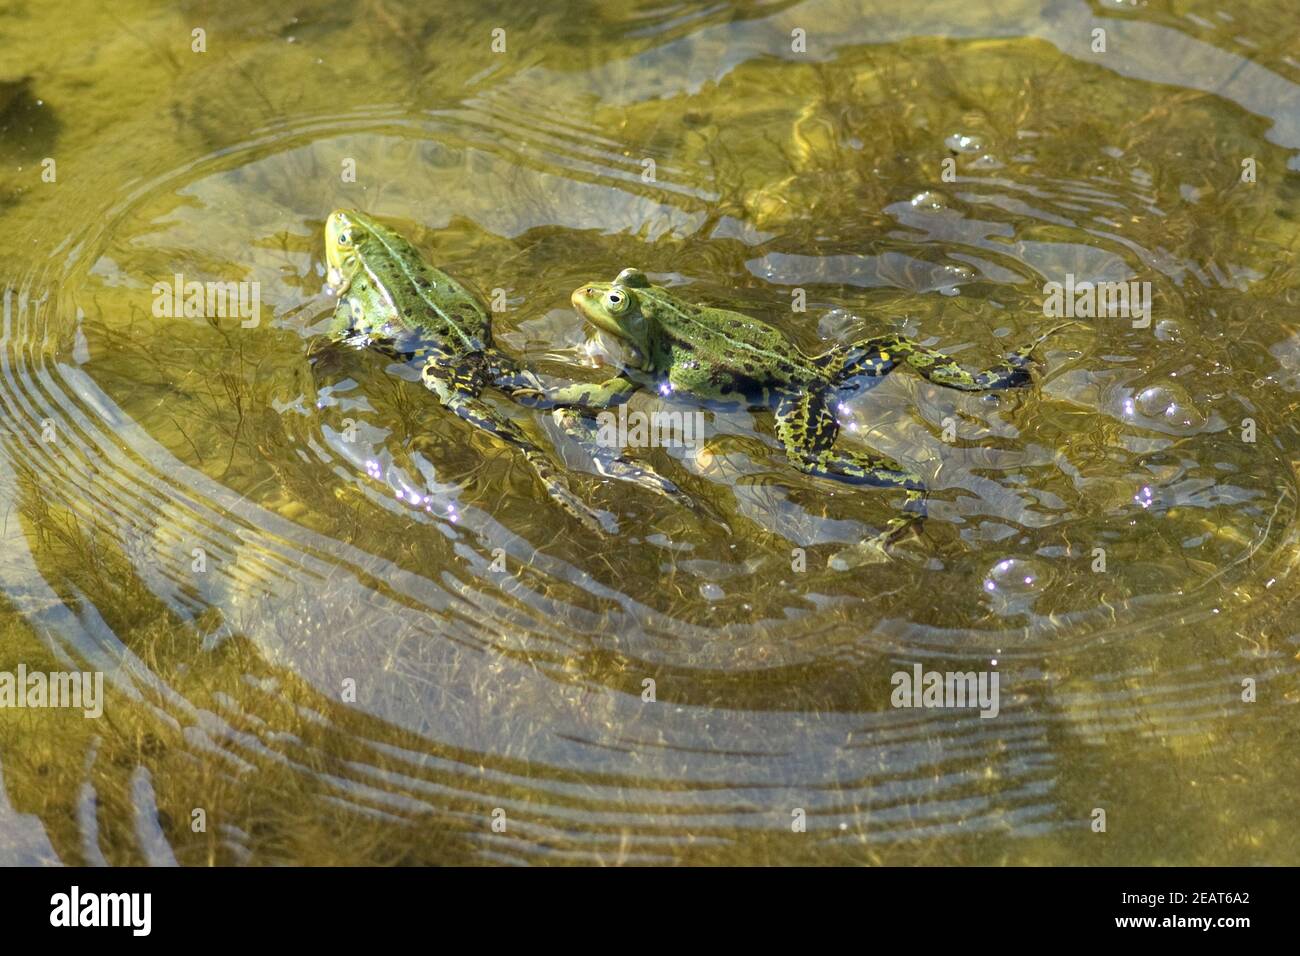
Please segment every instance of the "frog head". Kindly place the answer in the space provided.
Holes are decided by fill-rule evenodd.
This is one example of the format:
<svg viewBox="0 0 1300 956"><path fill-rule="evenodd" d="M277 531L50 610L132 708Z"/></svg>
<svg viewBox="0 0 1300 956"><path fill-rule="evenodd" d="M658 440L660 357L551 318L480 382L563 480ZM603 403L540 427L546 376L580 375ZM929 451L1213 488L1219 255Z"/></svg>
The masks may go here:
<svg viewBox="0 0 1300 956"><path fill-rule="evenodd" d="M601 330L615 337L632 351L633 365L645 364L652 354L653 339L657 331L657 325L643 307L648 301L646 294L652 287L642 271L629 268L624 270L611 282L587 282L572 293L571 301L580 315Z"/></svg>
<svg viewBox="0 0 1300 956"><path fill-rule="evenodd" d="M330 286L340 293L346 289L362 266L357 251L365 234L373 228L373 222L357 211L340 209L330 213L325 226L325 249L328 268L327 279Z"/></svg>

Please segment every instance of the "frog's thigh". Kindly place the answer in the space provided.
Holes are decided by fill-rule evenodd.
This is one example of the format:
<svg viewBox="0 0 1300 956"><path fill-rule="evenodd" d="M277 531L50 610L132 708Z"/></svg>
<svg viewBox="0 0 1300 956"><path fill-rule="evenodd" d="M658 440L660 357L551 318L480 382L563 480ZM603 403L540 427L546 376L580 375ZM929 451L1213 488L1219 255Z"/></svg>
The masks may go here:
<svg viewBox="0 0 1300 956"><path fill-rule="evenodd" d="M618 405L628 400L638 390L639 385L624 378L618 376L600 383L577 383L562 387L545 389L543 402L525 402L525 404L535 404L540 407L570 407L597 411Z"/></svg>
<svg viewBox="0 0 1300 956"><path fill-rule="evenodd" d="M835 374L835 365L828 368L841 380L862 376L878 377L886 375L904 360L910 342L901 336L890 334L861 340L851 344L844 350L839 371Z"/></svg>
<svg viewBox="0 0 1300 956"><path fill-rule="evenodd" d="M929 380L948 387L971 389L977 386L976 376L963 368L948 355L915 342L901 335L889 334L853 342L848 348L841 376L846 378L861 375L879 376L886 374L904 361Z"/></svg>
<svg viewBox="0 0 1300 956"><path fill-rule="evenodd" d="M810 391L785 395L779 399L776 410L776 433L792 463L806 473L860 484L917 489L924 488L920 478L891 459L862 452L838 449L833 446L839 427L824 392Z"/></svg>

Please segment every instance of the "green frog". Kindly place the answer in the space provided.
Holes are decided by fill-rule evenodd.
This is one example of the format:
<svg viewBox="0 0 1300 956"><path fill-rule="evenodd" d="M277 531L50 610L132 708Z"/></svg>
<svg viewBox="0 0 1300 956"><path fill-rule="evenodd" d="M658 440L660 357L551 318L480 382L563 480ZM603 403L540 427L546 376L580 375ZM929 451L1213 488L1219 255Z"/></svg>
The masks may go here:
<svg viewBox="0 0 1300 956"><path fill-rule="evenodd" d="M685 302L666 288L652 284L642 271L628 267L611 282L587 282L572 293L572 301L580 316L622 343L628 355L622 373L602 383L570 385L543 390L542 398L555 407L597 409L618 405L646 384L666 395L681 394L706 403L775 410L775 434L792 466L808 474L861 485L900 489L905 493L904 516L891 522L877 544L893 542L925 515L925 484L916 473L887 457L835 446L839 425L835 412L835 392L865 377L880 377L905 364L935 384L967 392L1011 388L1030 383L1031 350L1056 328L984 371L970 372L949 356L897 334L875 336L813 356L806 355L778 329L743 313Z"/></svg>
<svg viewBox="0 0 1300 956"><path fill-rule="evenodd" d="M536 396L542 384L530 370L494 346L488 311L471 292L450 276L428 264L405 238L367 215L352 210L336 210L326 220L325 239L328 281L339 297L330 338L353 347L373 347L391 356L420 363L422 380L444 406L472 426L486 432L518 450L554 500L592 531L605 531L599 515L573 494L547 455L524 431L481 397L489 386L510 397ZM602 475L643 485L671 497L682 497L676 487L647 466L628 460L616 451L593 452ZM562 428L580 439L586 434L574 418L557 418Z"/></svg>

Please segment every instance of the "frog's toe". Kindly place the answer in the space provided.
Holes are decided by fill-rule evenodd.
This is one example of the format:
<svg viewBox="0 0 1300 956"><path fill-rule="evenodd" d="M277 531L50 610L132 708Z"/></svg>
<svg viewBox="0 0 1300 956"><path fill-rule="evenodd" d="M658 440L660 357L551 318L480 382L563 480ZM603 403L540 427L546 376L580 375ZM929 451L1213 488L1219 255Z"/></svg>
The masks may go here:
<svg viewBox="0 0 1300 956"><path fill-rule="evenodd" d="M1006 387L1017 387L1029 384L1032 380L1031 368L1034 364L1030 354L1015 354L1007 358L1008 373L1002 378L1002 384Z"/></svg>
<svg viewBox="0 0 1300 956"><path fill-rule="evenodd" d="M510 392L510 398L526 406L530 406L545 396L545 392L541 387L521 386L512 389Z"/></svg>
<svg viewBox="0 0 1300 956"><path fill-rule="evenodd" d="M893 546L910 535L918 531L926 516L925 502L921 492L912 492L904 506L904 514L891 520L880 533L831 556L827 565L834 571L844 571L870 564L876 564L894 560Z"/></svg>

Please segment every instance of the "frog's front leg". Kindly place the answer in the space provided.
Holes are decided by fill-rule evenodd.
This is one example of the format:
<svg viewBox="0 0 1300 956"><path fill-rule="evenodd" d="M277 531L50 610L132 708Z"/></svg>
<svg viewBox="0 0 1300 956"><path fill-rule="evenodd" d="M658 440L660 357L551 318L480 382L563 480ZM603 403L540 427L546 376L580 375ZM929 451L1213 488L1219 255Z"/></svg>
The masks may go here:
<svg viewBox="0 0 1300 956"><path fill-rule="evenodd" d="M338 301L332 318L325 335L311 339L306 351L306 357L313 367L329 368L335 365L340 357L336 347L340 345L363 349L368 343L368 337L356 335L353 330L353 309L347 297L342 297Z"/></svg>
<svg viewBox="0 0 1300 956"><path fill-rule="evenodd" d="M359 305L353 306L353 301L345 293L337 299L336 307L327 331L327 336L335 341L345 339L352 330L355 323L356 316L360 309Z"/></svg>
<svg viewBox="0 0 1300 956"><path fill-rule="evenodd" d="M576 383L565 386L535 389L520 388L510 396L524 406L544 409L576 409L594 412L616 406L627 401L642 386L621 376L617 376L600 383Z"/></svg>
<svg viewBox="0 0 1300 956"><path fill-rule="evenodd" d="M973 372L965 368L945 353L919 344L903 336L890 334L867 339L854 343L843 350L830 353L825 357L827 371L837 384L858 376L884 376L901 364L907 364L929 381L948 388L966 391L981 391L1010 388L1025 385L1030 381L1030 354L1039 341L1011 353L1001 362L985 370Z"/></svg>
<svg viewBox="0 0 1300 956"><path fill-rule="evenodd" d="M365 348L375 343L392 337L392 330L385 326L376 326L366 321L365 310L362 296L370 287L364 279L358 279L340 293L333 316L326 333L326 342L339 344L358 349Z"/></svg>
<svg viewBox="0 0 1300 956"><path fill-rule="evenodd" d="M497 353L488 356L488 371L491 384L521 405L542 410L575 408L590 411L597 411L623 403L640 387L620 376L601 383L586 384L580 383L548 388L533 371L508 355Z"/></svg>
<svg viewBox="0 0 1300 956"><path fill-rule="evenodd" d="M598 533L606 531L597 513L579 499L556 472L552 460L516 424L504 418L490 405L481 399L480 393L486 382L486 373L481 365L468 365L454 357L437 354L427 359L421 373L425 385L438 396L443 405L470 424L494 436L517 449L533 469L549 495L587 528Z"/></svg>
<svg viewBox="0 0 1300 956"><path fill-rule="evenodd" d="M792 464L807 474L858 484L905 490L904 516L891 520L880 540L887 543L896 540L925 518L925 486L920 477L889 458L833 447L840 427L823 391L811 390L781 395L775 408L776 434Z"/></svg>

